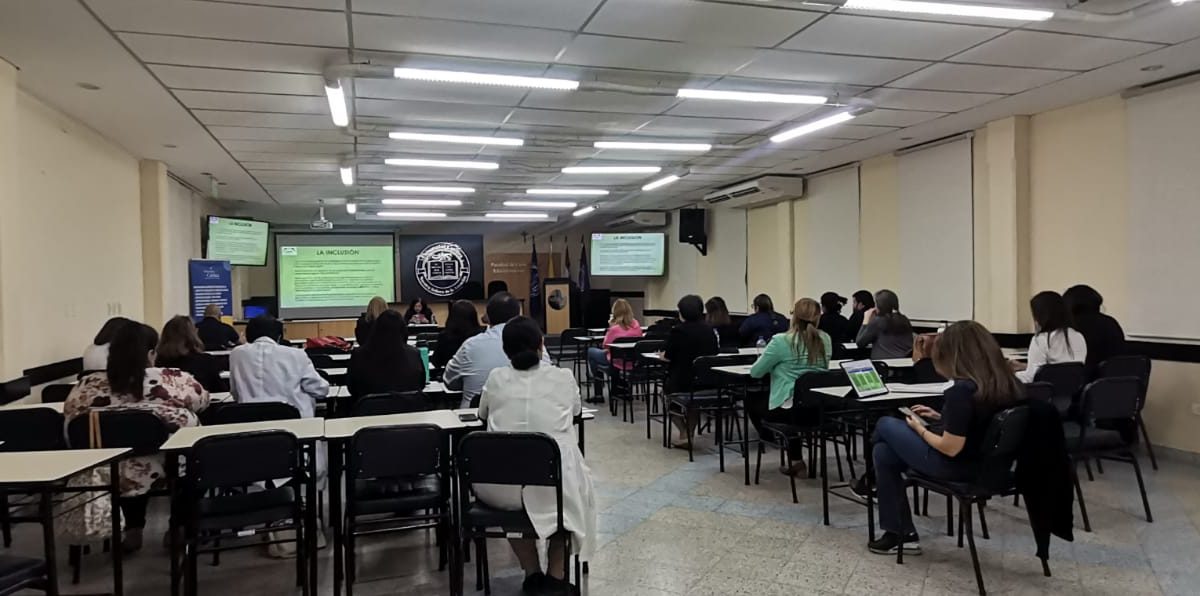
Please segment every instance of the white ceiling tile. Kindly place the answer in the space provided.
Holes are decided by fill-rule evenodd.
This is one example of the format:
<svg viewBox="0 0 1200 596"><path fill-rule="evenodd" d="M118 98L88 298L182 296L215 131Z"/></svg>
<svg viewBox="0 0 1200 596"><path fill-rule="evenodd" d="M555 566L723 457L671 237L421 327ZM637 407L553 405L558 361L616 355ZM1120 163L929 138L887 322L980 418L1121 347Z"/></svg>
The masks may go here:
<svg viewBox="0 0 1200 596"><path fill-rule="evenodd" d="M738 70L737 75L819 83L841 83L859 85L881 85L927 65L928 62L874 58L772 50L764 50L749 64Z"/></svg>
<svg viewBox="0 0 1200 596"><path fill-rule="evenodd" d="M699 2L692 0L608 0L588 24L586 32L591 33L676 41L685 41L713 45L739 47L773 47L823 14L774 8Z"/></svg>
<svg viewBox="0 0 1200 596"><path fill-rule="evenodd" d="M890 84L889 87L928 90L1014 94L1055 81L1062 79L1071 75L1070 71L1040 70L1021 68L940 63L902 78Z"/></svg>
<svg viewBox="0 0 1200 596"><path fill-rule="evenodd" d="M338 49L258 43L253 43L134 33L123 33L118 36L145 63L299 73L320 74L328 63L347 61L347 51Z"/></svg>
<svg viewBox="0 0 1200 596"><path fill-rule="evenodd" d="M940 112L957 112L969 109L1004 97L996 94L962 93L882 88L865 93L865 97L872 100L880 107L907 110L933 111Z"/></svg>
<svg viewBox="0 0 1200 596"><path fill-rule="evenodd" d="M899 110L880 108L860 115L853 121L857 124L884 126L905 127L914 125L941 117L946 114L939 112L934 112Z"/></svg>
<svg viewBox="0 0 1200 596"><path fill-rule="evenodd" d="M592 128L596 129L625 131L632 130L650 120L652 116L633 114L629 114L559 110L549 110L520 108L513 111L512 115L508 121L517 124L528 124L567 127L573 129L579 130Z"/></svg>
<svg viewBox="0 0 1200 596"><path fill-rule="evenodd" d="M339 158L322 155L316 155L292 153L264 152L244 151L230 151L237 159L243 163L270 164L274 165L303 163L308 164L323 164L332 165L335 169L339 163Z"/></svg>
<svg viewBox="0 0 1200 596"><path fill-rule="evenodd" d="M266 162L242 160L242 164L248 169L252 171L293 171L316 172L339 172L339 165L331 161L326 163L316 162L300 162L282 163L266 161Z"/></svg>
<svg viewBox="0 0 1200 596"><path fill-rule="evenodd" d="M571 38L571 34L566 32L485 24L398 17L354 15L355 42L357 47L372 50L475 57L503 60L516 60L546 62L552 61Z"/></svg>
<svg viewBox="0 0 1200 596"><path fill-rule="evenodd" d="M952 61L1001 65L1088 70L1126 59L1162 47L1156 44L1029 31L1013 31L953 57ZM1196 32L1200 36L1200 25Z"/></svg>
<svg viewBox="0 0 1200 596"><path fill-rule="evenodd" d="M353 147L352 143L308 143L296 142L232 140L221 142L225 147L232 151L242 151L265 152L275 151L307 154L334 155L351 151Z"/></svg>
<svg viewBox="0 0 1200 596"><path fill-rule="evenodd" d="M790 120L798 118L819 108L821 106L808 105L752 103L721 101L710 101L691 99L682 101L667 113L673 115L726 118L754 119L768 121Z"/></svg>
<svg viewBox="0 0 1200 596"><path fill-rule="evenodd" d="M209 125L274 127L285 128L335 129L329 115L280 114L253 112L220 111L206 110L193 110L193 114L203 123Z"/></svg>
<svg viewBox="0 0 1200 596"><path fill-rule="evenodd" d="M512 109L506 107L415 101L403 101L364 99L356 99L356 115L383 117L391 119L397 123L418 124L423 121L438 122L458 122L488 124L497 124L503 121Z"/></svg>
<svg viewBox="0 0 1200 596"><path fill-rule="evenodd" d="M149 67L168 88L181 89L300 95L324 97L324 85L322 77L317 75L273 73L162 65Z"/></svg>
<svg viewBox="0 0 1200 596"><path fill-rule="evenodd" d="M317 184L334 180L338 180L338 174L334 173L289 172L277 171L253 171L252 169L251 173L260 184L268 185L275 184L301 184L306 183Z"/></svg>
<svg viewBox="0 0 1200 596"><path fill-rule="evenodd" d="M754 57L754 50L716 47L691 44L615 38L585 34L579 36L567 46L558 62L571 65L634 69L720 75L729 73Z"/></svg>
<svg viewBox="0 0 1200 596"><path fill-rule="evenodd" d="M329 109L325 98L312 96L276 95L253 93L219 92L183 90L175 90L175 94L189 109L204 109L305 114L328 114Z"/></svg>
<svg viewBox="0 0 1200 596"><path fill-rule="evenodd" d="M1200 36L1200 3L1191 2L1178 6L1163 6L1161 10L1142 15L1134 19L1106 23L1056 19L1027 25L1027 29L1050 31L1167 43L1178 43Z"/></svg>
<svg viewBox="0 0 1200 596"><path fill-rule="evenodd" d="M223 39L272 42L334 47L345 47L347 42L345 17L341 12L304 10L217 2L196 2L188 0L88 0L87 4L111 30L122 32L128 31Z"/></svg>
<svg viewBox="0 0 1200 596"><path fill-rule="evenodd" d="M456 85L429 82L387 79L364 79L354 80L355 96L360 99L379 99L412 100L508 106L516 106L526 93L526 89L479 85Z"/></svg>
<svg viewBox="0 0 1200 596"><path fill-rule="evenodd" d="M487 23L542 27L555 29L576 30L583 24L601 0L505 0L501 2L494 0L355 0L353 6L355 12L384 14L473 21Z"/></svg>
<svg viewBox="0 0 1200 596"><path fill-rule="evenodd" d="M286 129L278 128L210 126L209 130L213 135L222 140L250 140L273 141L315 142L351 142L352 138L337 130Z"/></svg>
<svg viewBox="0 0 1200 596"><path fill-rule="evenodd" d="M876 126L856 124L840 124L812 134L821 137L859 140L866 139L898 130L898 127L884 126Z"/></svg>
<svg viewBox="0 0 1200 596"><path fill-rule="evenodd" d="M549 90L530 90L521 105L525 107L536 108L561 109L601 112L616 112L644 114L658 114L668 109L678 101L673 97L634 95L625 93L605 92L585 92L567 93Z"/></svg>
<svg viewBox="0 0 1200 596"><path fill-rule="evenodd" d="M759 132L769 124L763 121L713 118L699 118L672 116L661 116L655 118L638 130L642 132L683 133L692 136L699 136L708 132L747 133Z"/></svg>
<svg viewBox="0 0 1200 596"><path fill-rule="evenodd" d="M782 45L781 49L936 60L949 56L1002 33L1003 29L899 19L833 14L826 17Z"/></svg>

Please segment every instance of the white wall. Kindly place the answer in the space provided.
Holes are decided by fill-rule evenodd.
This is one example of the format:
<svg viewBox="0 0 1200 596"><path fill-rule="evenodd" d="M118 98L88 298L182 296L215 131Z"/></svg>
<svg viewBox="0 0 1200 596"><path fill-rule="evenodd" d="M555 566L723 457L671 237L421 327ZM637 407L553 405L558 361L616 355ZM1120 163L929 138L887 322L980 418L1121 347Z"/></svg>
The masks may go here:
<svg viewBox="0 0 1200 596"><path fill-rule="evenodd" d="M202 237L203 217L214 210L214 206L199 195L172 179L168 183L168 191L165 206L164 224L166 229L163 240L164 254L164 278L163 282L165 317L188 313L190 304L188 293L188 260L202 258Z"/></svg>

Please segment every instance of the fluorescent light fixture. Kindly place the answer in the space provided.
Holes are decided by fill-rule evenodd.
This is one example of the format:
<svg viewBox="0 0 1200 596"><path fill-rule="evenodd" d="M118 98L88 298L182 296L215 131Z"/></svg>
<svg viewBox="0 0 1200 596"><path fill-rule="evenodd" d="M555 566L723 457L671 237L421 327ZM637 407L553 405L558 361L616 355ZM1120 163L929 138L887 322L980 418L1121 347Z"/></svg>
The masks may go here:
<svg viewBox="0 0 1200 596"><path fill-rule="evenodd" d="M354 185L354 170L353 166L340 166L339 171L342 183L346 186L350 186Z"/></svg>
<svg viewBox="0 0 1200 596"><path fill-rule="evenodd" d="M775 143L779 143L829 127L852 119L856 116L848 112L840 112L785 131L770 137L770 140Z"/></svg>
<svg viewBox="0 0 1200 596"><path fill-rule="evenodd" d="M427 206L458 207L463 204L461 200L453 199L382 199L381 204L389 206Z"/></svg>
<svg viewBox="0 0 1200 596"><path fill-rule="evenodd" d="M533 195L577 196L605 196L609 194L609 190L599 189L567 188L532 188L526 190L526 194Z"/></svg>
<svg viewBox="0 0 1200 596"><path fill-rule="evenodd" d="M448 214L441 212L415 211L381 211L376 214L381 217L400 218L412 218L423 219L444 218Z"/></svg>
<svg viewBox="0 0 1200 596"><path fill-rule="evenodd" d="M735 91L727 90L699 89L679 89L676 96L682 98L767 103L801 104L818 105L826 103L828 98L824 96Z"/></svg>
<svg viewBox="0 0 1200 596"><path fill-rule="evenodd" d="M565 174L638 174L657 173L661 171L661 168L656 166L576 166L562 168L561 172Z"/></svg>
<svg viewBox="0 0 1200 596"><path fill-rule="evenodd" d="M524 212L520 213L516 212L489 212L484 215L488 218L497 219L516 219L527 220L548 219L550 214L544 213L532 213Z"/></svg>
<svg viewBox="0 0 1200 596"><path fill-rule="evenodd" d="M455 186L434 186L412 185L386 185L381 188L389 192L437 193L438 194L470 194L475 192L475 188L471 187Z"/></svg>
<svg viewBox="0 0 1200 596"><path fill-rule="evenodd" d="M339 127L346 127L349 123L349 117L345 95L340 84L335 87L325 86L325 91L330 109L331 116L334 124Z"/></svg>
<svg viewBox="0 0 1200 596"><path fill-rule="evenodd" d="M578 217L586 215L596 210L596 206L587 206L577 210L571 214L575 217Z"/></svg>
<svg viewBox="0 0 1200 596"><path fill-rule="evenodd" d="M600 149L656 150L663 151L690 151L705 152L712 149L712 145L705 143L684 143L662 142L636 142L614 141L598 141L594 143L594 147Z"/></svg>
<svg viewBox="0 0 1200 596"><path fill-rule="evenodd" d="M416 133L412 132L393 131L389 133L389 137L394 140L405 140L441 143L473 144L515 146L520 146L524 145L524 140L519 138L512 138L480 136L438 134Z"/></svg>
<svg viewBox="0 0 1200 596"><path fill-rule="evenodd" d="M1193 0L1171 0L1172 4L1178 6L1192 1Z"/></svg>
<svg viewBox="0 0 1200 596"><path fill-rule="evenodd" d="M670 184L679 180L681 176L673 175L669 175L653 181L641 187L643 191L651 191Z"/></svg>
<svg viewBox="0 0 1200 596"><path fill-rule="evenodd" d="M912 13L922 14L988 18L1024 21L1044 21L1053 18L1055 13L1049 10L1037 10L979 5L918 1L910 0L847 0L842 6L847 9Z"/></svg>
<svg viewBox="0 0 1200 596"><path fill-rule="evenodd" d="M497 170L500 164L493 162L417 159L389 158L384 160L385 165L398 166L421 167L488 170Z"/></svg>
<svg viewBox="0 0 1200 596"><path fill-rule="evenodd" d="M357 204L353 202L347 202L345 206L347 214L356 214L357 210Z"/></svg>
<svg viewBox="0 0 1200 596"><path fill-rule="evenodd" d="M539 208L562 209L572 209L576 207L578 203L572 202L538 201L521 201L506 201L502 204L507 207Z"/></svg>
<svg viewBox="0 0 1200 596"><path fill-rule="evenodd" d="M458 83L527 88L557 90L576 90L579 86L579 81L549 78L491 74L429 69L407 68L394 68L394 78L435 82Z"/></svg>

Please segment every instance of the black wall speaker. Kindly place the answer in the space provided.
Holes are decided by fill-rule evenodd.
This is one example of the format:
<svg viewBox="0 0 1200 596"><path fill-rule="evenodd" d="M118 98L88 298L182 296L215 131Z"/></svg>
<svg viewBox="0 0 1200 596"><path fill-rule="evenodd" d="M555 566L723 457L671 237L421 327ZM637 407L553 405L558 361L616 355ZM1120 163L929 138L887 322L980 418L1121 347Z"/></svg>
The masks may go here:
<svg viewBox="0 0 1200 596"><path fill-rule="evenodd" d="M703 243L707 240L706 227L706 210L702 209L681 209L679 212L679 242L690 244L698 244Z"/></svg>

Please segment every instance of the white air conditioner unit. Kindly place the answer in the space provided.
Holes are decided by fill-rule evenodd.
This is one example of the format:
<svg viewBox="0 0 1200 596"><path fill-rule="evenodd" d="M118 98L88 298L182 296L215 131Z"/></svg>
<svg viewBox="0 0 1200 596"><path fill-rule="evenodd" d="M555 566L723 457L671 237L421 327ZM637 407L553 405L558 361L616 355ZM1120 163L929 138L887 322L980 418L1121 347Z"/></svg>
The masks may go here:
<svg viewBox="0 0 1200 596"><path fill-rule="evenodd" d="M717 190L704 196L704 200L708 205L744 209L768 205L784 201L802 198L805 186L803 177L783 176L763 176L752 180Z"/></svg>
<svg viewBox="0 0 1200 596"><path fill-rule="evenodd" d="M656 211L639 211L624 215L608 222L605 227L610 229L623 228L659 228L667 226L667 213Z"/></svg>

